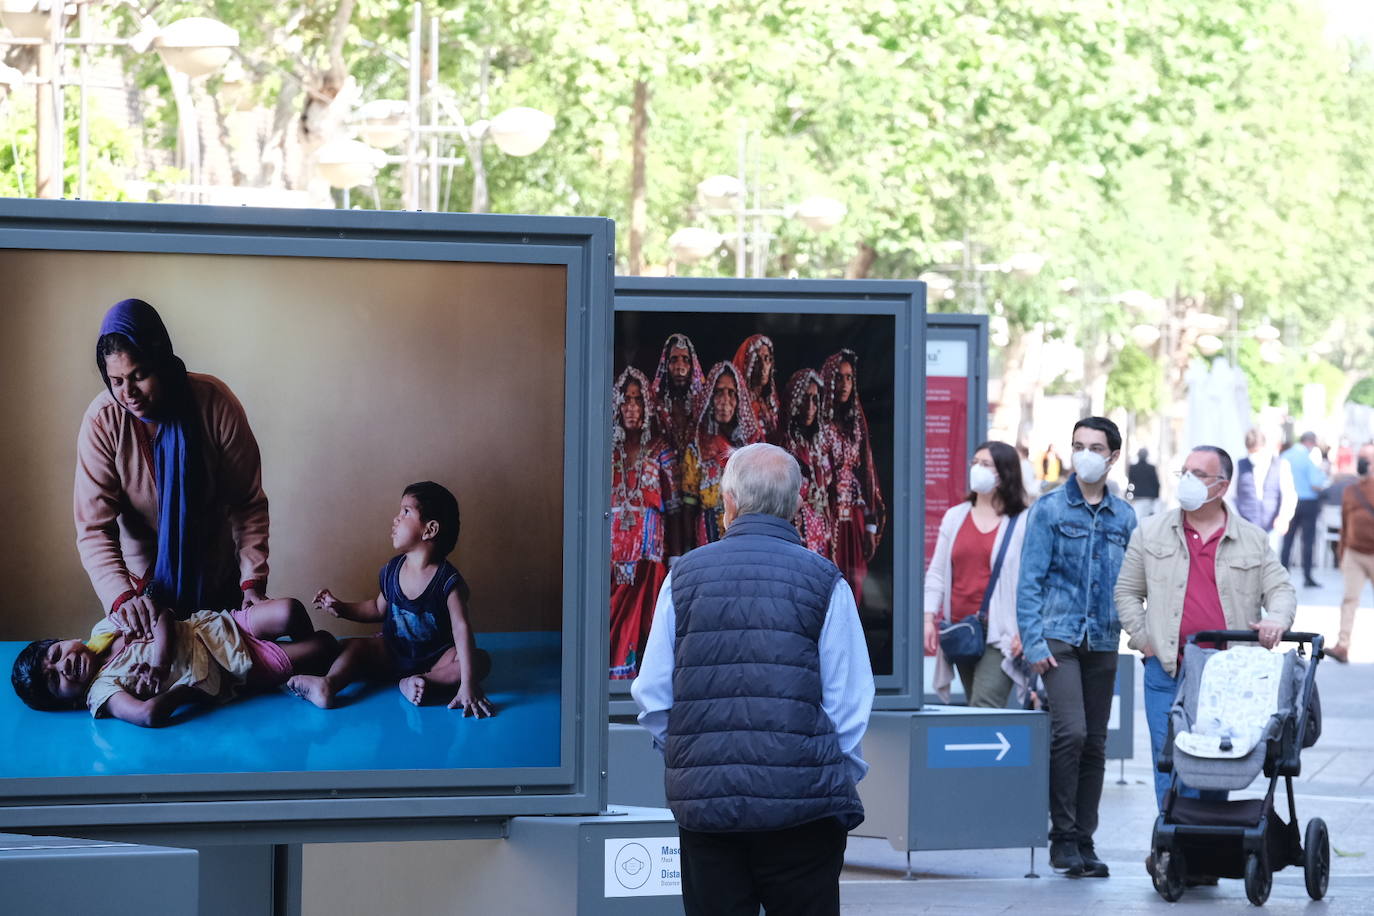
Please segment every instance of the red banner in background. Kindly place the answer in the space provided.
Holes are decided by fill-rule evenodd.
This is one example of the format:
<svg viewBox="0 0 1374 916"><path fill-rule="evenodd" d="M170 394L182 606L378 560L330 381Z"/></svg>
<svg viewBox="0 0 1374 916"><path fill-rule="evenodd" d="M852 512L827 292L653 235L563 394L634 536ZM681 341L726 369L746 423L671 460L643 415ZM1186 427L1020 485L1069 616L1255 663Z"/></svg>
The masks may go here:
<svg viewBox="0 0 1374 916"><path fill-rule="evenodd" d="M924 565L928 565L937 539L940 522L945 512L968 493L968 377L928 376L926 382L925 443L925 500Z"/></svg>

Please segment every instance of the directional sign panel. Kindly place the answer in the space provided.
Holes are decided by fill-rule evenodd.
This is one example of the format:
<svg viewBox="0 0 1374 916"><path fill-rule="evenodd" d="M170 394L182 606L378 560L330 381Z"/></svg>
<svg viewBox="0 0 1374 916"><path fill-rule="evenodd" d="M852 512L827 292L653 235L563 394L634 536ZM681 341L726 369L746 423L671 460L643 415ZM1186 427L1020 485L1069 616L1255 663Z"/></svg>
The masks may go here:
<svg viewBox="0 0 1374 916"><path fill-rule="evenodd" d="M1029 726L991 725L987 726L932 727L927 730L927 767L931 769L948 768L1000 767L1024 767L1029 765L1031 736Z"/></svg>

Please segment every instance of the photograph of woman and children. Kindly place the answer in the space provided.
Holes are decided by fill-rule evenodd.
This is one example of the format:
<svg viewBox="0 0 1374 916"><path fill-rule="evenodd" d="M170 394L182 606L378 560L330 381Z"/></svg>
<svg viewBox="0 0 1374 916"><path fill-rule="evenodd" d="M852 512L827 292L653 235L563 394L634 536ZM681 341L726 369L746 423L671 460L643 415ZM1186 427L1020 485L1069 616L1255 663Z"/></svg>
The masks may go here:
<svg viewBox="0 0 1374 916"><path fill-rule="evenodd" d="M875 673L892 672L892 548L886 531L893 459L893 318L878 316L617 312L615 332L615 378L612 388L612 580L610 604L610 679L635 678L658 592L675 557L721 536L724 509L719 485L732 450L758 441L787 448L802 466L804 498L794 522L807 547L834 561L854 589Z"/></svg>
<svg viewBox="0 0 1374 916"><path fill-rule="evenodd" d="M7 390L32 393L0 407L6 426L27 430L26 447L0 457L0 475L25 537L5 543L7 598L0 611L0 659L10 667L12 689L0 703L0 730L9 739L0 777L165 773L526 767L559 765L565 281L561 267L101 253L0 251L0 274L16 280L0 317L0 333L25 355L1 370Z"/></svg>

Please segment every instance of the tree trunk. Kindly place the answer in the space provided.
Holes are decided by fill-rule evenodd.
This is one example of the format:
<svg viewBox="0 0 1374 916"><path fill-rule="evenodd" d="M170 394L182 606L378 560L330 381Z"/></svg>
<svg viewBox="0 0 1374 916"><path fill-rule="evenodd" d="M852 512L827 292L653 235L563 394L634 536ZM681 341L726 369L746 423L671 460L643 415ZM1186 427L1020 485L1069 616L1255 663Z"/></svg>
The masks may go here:
<svg viewBox="0 0 1374 916"><path fill-rule="evenodd" d="M998 399L992 410L989 433L992 438L1002 438L1014 444L1025 439L1025 429L1028 425L1035 394L1032 375L1029 370L1027 357L1038 334L1031 328L1018 333L1013 331L1007 346L1002 349L1002 381Z"/></svg>
<svg viewBox="0 0 1374 916"><path fill-rule="evenodd" d="M846 266L844 275L845 279L862 279L867 277L877 257L876 250L870 245L866 243L859 243L855 252Z"/></svg>
<svg viewBox="0 0 1374 916"><path fill-rule="evenodd" d="M635 81L632 120L632 163L630 197L628 273L632 275L640 275L645 267L643 250L647 227L647 198L646 175L647 145L647 108L649 92L647 82L642 79Z"/></svg>

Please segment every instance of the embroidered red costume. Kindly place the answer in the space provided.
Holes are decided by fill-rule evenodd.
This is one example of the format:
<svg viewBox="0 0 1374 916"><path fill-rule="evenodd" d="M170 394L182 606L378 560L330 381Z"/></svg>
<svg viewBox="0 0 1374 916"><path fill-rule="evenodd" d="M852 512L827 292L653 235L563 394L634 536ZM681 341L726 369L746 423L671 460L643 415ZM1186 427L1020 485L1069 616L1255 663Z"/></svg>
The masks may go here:
<svg viewBox="0 0 1374 916"><path fill-rule="evenodd" d="M757 441L757 427L748 398L739 396L743 388L741 375L732 363L722 362L712 367L705 386L710 395L703 408L697 427L696 441L689 447L683 469L683 487L696 494L699 504L697 531L697 545L714 542L724 534L724 505L720 485L726 463L734 449Z"/></svg>
<svg viewBox="0 0 1374 916"><path fill-rule="evenodd" d="M821 371L823 382L821 420L828 430L830 455L833 469L832 498L834 521L831 558L844 574L852 589L857 603L862 604L862 588L870 560L882 535L885 522L885 508L872 455L869 431L857 387L857 356L852 350L844 349L828 357Z"/></svg>
<svg viewBox="0 0 1374 916"><path fill-rule="evenodd" d="M680 503L673 485L673 451L652 432L652 398L647 378L632 366L621 373L613 388L611 535L612 580L610 598L610 676L613 680L636 677L657 597L667 572L664 557L664 513Z"/></svg>
<svg viewBox="0 0 1374 916"><path fill-rule="evenodd" d="M827 558L831 557L833 532L833 514L831 496L833 476L828 426L820 421L820 406L823 381L814 369L802 369L794 373L787 386L787 414L782 445L799 461L802 477L801 500L794 523L806 547Z"/></svg>
<svg viewBox="0 0 1374 916"><path fill-rule="evenodd" d="M776 366L774 345L770 338L762 334L754 334L741 343L734 356L733 363L748 390L750 403L758 427L755 441L764 441L776 445L781 443L782 433L780 426L780 407L775 376Z"/></svg>

